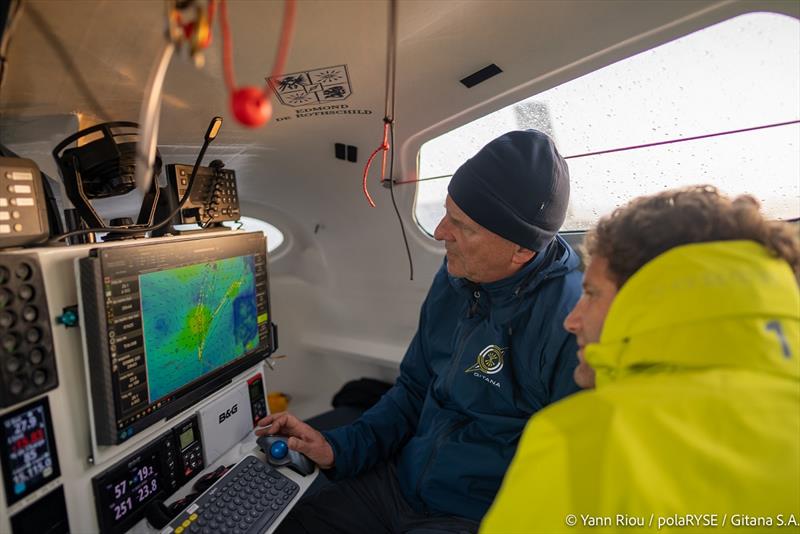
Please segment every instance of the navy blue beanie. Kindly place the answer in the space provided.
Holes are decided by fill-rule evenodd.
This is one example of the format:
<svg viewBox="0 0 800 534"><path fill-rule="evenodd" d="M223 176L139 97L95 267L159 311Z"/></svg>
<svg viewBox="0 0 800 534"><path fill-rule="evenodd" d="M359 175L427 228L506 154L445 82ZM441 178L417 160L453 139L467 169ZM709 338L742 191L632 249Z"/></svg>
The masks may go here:
<svg viewBox="0 0 800 534"><path fill-rule="evenodd" d="M448 187L448 193L457 206L481 226L516 244L534 251L540 251L548 245L563 223L569 199L569 176L567 164L559 154L552 139L545 134L535 130L509 132L493 140L455 171Z"/></svg>

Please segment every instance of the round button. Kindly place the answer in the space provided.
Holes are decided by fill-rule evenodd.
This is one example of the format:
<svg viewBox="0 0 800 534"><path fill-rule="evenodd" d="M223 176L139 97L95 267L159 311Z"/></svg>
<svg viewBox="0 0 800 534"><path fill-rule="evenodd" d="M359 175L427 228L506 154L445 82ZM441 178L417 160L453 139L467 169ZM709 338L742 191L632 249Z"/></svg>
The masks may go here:
<svg viewBox="0 0 800 534"><path fill-rule="evenodd" d="M278 459L283 459L288 453L288 447L285 441L275 441L270 447L270 454L273 458Z"/></svg>
<svg viewBox="0 0 800 534"><path fill-rule="evenodd" d="M29 352L28 357L30 363L34 365L38 365L42 363L44 359L44 352L39 348L34 348Z"/></svg>
<svg viewBox="0 0 800 534"><path fill-rule="evenodd" d="M13 355L5 359L4 368L10 373L16 373L21 367L22 363L16 355Z"/></svg>
<svg viewBox="0 0 800 534"><path fill-rule="evenodd" d="M25 333L25 337L28 342L32 344L38 342L41 338L41 332L36 328L31 328Z"/></svg>
<svg viewBox="0 0 800 534"><path fill-rule="evenodd" d="M47 374L43 369L38 369L33 372L32 377L33 382L36 386L40 386L44 384L47 380Z"/></svg>
<svg viewBox="0 0 800 534"><path fill-rule="evenodd" d="M22 280L26 280L30 278L32 274L32 268L28 264L23 262L16 267L15 272L16 277Z"/></svg>
<svg viewBox="0 0 800 534"><path fill-rule="evenodd" d="M18 339L16 335L12 333L8 333L3 335L0 341L4 350L8 352L13 352L16 348L18 344Z"/></svg>
<svg viewBox="0 0 800 534"><path fill-rule="evenodd" d="M9 386L9 390L11 394L16 396L22 393L24 389L24 383L20 379L16 378L10 382Z"/></svg>
<svg viewBox="0 0 800 534"><path fill-rule="evenodd" d="M2 289L0 292L0 309L4 308L13 301L14 296L12 292L7 289Z"/></svg>
<svg viewBox="0 0 800 534"><path fill-rule="evenodd" d="M15 210L13 211L12 211L11 215L13 219L18 219L21 217L21 213L19 211Z"/></svg>
<svg viewBox="0 0 800 534"><path fill-rule="evenodd" d="M8 269L4 266L0 266L0 284L4 284L8 281L10 277L10 273Z"/></svg>
<svg viewBox="0 0 800 534"><path fill-rule="evenodd" d="M16 317L14 313L8 310L0 312L0 327L5 328L9 328L13 326L16 321Z"/></svg>
<svg viewBox="0 0 800 534"><path fill-rule="evenodd" d="M31 285L25 284L20 287L18 291L18 295L22 300L27 301L31 300L35 295L35 289Z"/></svg>
<svg viewBox="0 0 800 534"><path fill-rule="evenodd" d="M23 225L19 223L15 223L13 229L17 232L21 232L23 229Z"/></svg>
<svg viewBox="0 0 800 534"><path fill-rule="evenodd" d="M22 318L27 322L35 322L38 317L38 310L33 306L26 306L22 312Z"/></svg>

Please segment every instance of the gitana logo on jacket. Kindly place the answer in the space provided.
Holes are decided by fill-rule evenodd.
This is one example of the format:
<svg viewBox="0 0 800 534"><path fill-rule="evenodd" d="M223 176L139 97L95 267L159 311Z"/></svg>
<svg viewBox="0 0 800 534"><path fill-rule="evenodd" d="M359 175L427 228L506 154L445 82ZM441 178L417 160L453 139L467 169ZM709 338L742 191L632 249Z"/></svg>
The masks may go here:
<svg viewBox="0 0 800 534"><path fill-rule="evenodd" d="M483 379L489 383L499 388L501 384L485 375L497 374L503 368L504 362L504 356L507 348L502 348L496 345L489 345L478 354L476 363L465 370L468 373L473 373L473 376Z"/></svg>

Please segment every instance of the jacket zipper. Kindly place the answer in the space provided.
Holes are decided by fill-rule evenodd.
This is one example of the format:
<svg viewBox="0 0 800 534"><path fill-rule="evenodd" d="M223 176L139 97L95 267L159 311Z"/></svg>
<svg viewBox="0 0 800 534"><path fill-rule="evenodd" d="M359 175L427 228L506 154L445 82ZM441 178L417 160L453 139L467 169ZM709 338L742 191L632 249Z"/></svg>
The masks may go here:
<svg viewBox="0 0 800 534"><path fill-rule="evenodd" d="M470 338L480 323L480 321L476 321L471 327L469 331L465 333L460 342L457 351L453 354L453 359L445 384L445 391L449 399L451 396L452 383L459 366L460 358L466 345ZM470 305L469 319L474 315L472 308L477 308L477 303L480 296L480 291L475 291L472 295L476 298Z"/></svg>
<svg viewBox="0 0 800 534"><path fill-rule="evenodd" d="M437 438L433 449L418 479L416 489L416 494L419 501L422 505L426 514L430 513L427 505L422 498L421 493L421 487L427 473L438 450L446 438L451 434L467 424L468 421L463 420L453 423L448 426L446 431L440 434Z"/></svg>
<svg viewBox="0 0 800 534"><path fill-rule="evenodd" d="M428 507L421 498L421 486L439 447L443 442L445 438L463 426L467 424L467 421L458 421L448 426L446 431L440 434L437 438L433 449L417 482L416 493L418 499L423 506L426 513L429 513ZM458 368L462 353L469 339L476 329L479 323L478 320L462 337L457 350L454 354L452 363L445 384L445 391L448 397L450 397L451 386ZM477 300L480 296L480 292L476 290L473 294L475 300L471 302L468 314L468 319L473 316L477 307Z"/></svg>

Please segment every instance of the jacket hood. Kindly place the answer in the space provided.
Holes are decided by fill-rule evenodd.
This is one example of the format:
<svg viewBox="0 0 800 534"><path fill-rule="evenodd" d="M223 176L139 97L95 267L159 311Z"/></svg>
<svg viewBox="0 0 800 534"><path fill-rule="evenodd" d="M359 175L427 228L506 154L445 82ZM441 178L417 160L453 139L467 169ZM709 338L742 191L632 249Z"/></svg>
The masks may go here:
<svg viewBox="0 0 800 534"><path fill-rule="evenodd" d="M646 264L623 285L610 307L599 342L586 346L586 359L596 370L598 387L634 374L710 368L742 368L800 379L800 291L790 266L784 261L774 257L762 246L752 241L726 241L686 245L672 249Z"/></svg>

